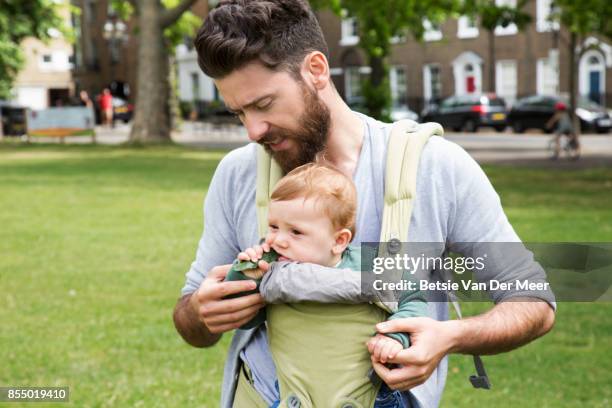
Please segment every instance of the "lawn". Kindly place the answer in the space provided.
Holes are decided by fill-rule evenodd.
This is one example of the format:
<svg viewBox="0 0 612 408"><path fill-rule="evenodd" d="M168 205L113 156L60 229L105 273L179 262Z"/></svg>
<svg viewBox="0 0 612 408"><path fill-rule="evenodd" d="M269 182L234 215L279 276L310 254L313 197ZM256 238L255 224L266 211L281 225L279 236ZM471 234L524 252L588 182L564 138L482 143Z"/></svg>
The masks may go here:
<svg viewBox="0 0 612 408"><path fill-rule="evenodd" d="M136 149L85 146L19 145L5 143L0 147L0 386L70 386L71 405L82 407L131 406L156 407L183 406L217 407L224 359L229 335L216 348L199 350L186 346L175 332L170 316L192 258L202 227L202 200L213 172L224 152L195 151L177 147ZM556 327L551 334L515 352L485 359L494 387L490 392L472 390L466 379L473 369L470 357L452 356L443 407L497 406L608 407L612 400L612 359L608 356L612 341L612 304L560 303ZM489 166L485 169L502 198L505 209L520 237L530 241L612 241L612 168L564 171ZM484 306L472 303L465 308L473 314Z"/></svg>

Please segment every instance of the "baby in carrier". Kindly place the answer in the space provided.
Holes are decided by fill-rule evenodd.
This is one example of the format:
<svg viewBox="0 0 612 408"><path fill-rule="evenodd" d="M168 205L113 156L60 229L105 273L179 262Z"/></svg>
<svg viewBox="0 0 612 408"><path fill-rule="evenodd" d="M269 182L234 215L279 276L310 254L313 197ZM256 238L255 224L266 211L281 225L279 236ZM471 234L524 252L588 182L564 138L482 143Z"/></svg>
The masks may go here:
<svg viewBox="0 0 612 408"><path fill-rule="evenodd" d="M389 389L385 384L377 384L368 377L371 366L371 358L365 344L373 334L374 325L383 320L427 315L424 296L416 291L402 294L395 310L391 315L381 308L368 303L359 304L321 303L317 296L307 302L270 304L241 329L252 328L266 322L270 349L276 367L279 383L280 399L273 406L381 408L403 406L401 393ZM362 266L361 247L349 245L354 235L357 200L355 187L350 179L340 172L328 166L311 163L295 169L280 180L272 193L268 209L268 230L264 243L241 252L225 280L255 279L260 284L268 265L261 264L276 262L293 271L285 276L299 275L305 266L314 264L334 268L328 273L360 273ZM384 363L410 344L408 335L403 332L384 335L376 334L377 341L372 354L373 358ZM323 285L324 280L313 279L307 283L308 291L317 294L317 285ZM321 288L322 293L329 288Z"/></svg>

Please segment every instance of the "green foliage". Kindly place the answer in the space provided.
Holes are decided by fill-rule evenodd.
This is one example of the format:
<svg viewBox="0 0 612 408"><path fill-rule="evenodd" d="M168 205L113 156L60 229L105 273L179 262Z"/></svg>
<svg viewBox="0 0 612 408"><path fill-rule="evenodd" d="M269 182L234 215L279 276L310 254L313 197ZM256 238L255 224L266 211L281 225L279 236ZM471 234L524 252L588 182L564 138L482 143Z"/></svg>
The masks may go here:
<svg viewBox="0 0 612 408"><path fill-rule="evenodd" d="M185 41L185 38L191 38L202 23L201 19L190 11L185 11L176 22L164 30L164 33L170 53L174 53L175 47ZM178 0L164 0L162 2L167 9L177 6L180 1Z"/></svg>
<svg viewBox="0 0 612 408"><path fill-rule="evenodd" d="M391 121L390 115L391 107L391 96L390 83L388 77L389 68L385 67L386 75L380 84L377 85L373 84L371 80L362 81L361 86L364 99L364 105L368 114L381 120L387 122Z"/></svg>
<svg viewBox="0 0 612 408"><path fill-rule="evenodd" d="M201 24L201 19L189 10L182 13L178 20L164 30L164 36L166 43L167 50L170 56L174 54L176 46L184 42L186 38L191 37ZM126 0L112 0L112 6L114 10L121 19L125 21L129 20L134 16L136 11L130 2ZM180 0L162 0L162 4L165 9L170 9L176 7L180 2ZM137 35L138 27L136 24L134 27L135 34Z"/></svg>
<svg viewBox="0 0 612 408"><path fill-rule="evenodd" d="M134 8L131 2L124 0L111 0L112 9L117 15L122 20L126 21L130 19L134 13Z"/></svg>
<svg viewBox="0 0 612 408"><path fill-rule="evenodd" d="M586 0L578 2L571 0L553 0L554 7L552 17L552 19L559 22L571 32L581 36L585 36L591 34L600 34L612 39L612 2L608 0Z"/></svg>
<svg viewBox="0 0 612 408"><path fill-rule="evenodd" d="M56 4L50 0L0 0L0 99L10 99L10 92L14 81L24 63L24 56L20 45L21 41L27 37L33 37L43 40L50 38L48 32L50 28L55 28L65 33L67 30L57 12L60 5Z"/></svg>
<svg viewBox="0 0 612 408"><path fill-rule="evenodd" d="M0 31L0 99L9 99L11 94L12 85L19 71L22 67L24 63L24 57L21 49L18 43L16 43L7 38L5 31Z"/></svg>
<svg viewBox="0 0 612 408"><path fill-rule="evenodd" d="M507 5L496 5L494 0L466 0L462 7L464 15L480 16L480 24L486 30L491 32L498 26L506 27L511 24L515 24L519 29L523 29L528 24L532 21L531 15L523 11L528 2L527 0L520 0L515 8Z"/></svg>

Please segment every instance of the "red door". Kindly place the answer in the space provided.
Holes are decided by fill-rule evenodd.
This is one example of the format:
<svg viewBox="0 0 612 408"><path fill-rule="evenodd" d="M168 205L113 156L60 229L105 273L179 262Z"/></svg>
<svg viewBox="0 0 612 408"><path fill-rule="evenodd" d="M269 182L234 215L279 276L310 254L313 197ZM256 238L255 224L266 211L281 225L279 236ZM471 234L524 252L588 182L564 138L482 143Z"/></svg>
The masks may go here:
<svg viewBox="0 0 612 408"><path fill-rule="evenodd" d="M472 76L468 76L466 79L466 87L467 93L469 93L470 94L475 92L475 78Z"/></svg>

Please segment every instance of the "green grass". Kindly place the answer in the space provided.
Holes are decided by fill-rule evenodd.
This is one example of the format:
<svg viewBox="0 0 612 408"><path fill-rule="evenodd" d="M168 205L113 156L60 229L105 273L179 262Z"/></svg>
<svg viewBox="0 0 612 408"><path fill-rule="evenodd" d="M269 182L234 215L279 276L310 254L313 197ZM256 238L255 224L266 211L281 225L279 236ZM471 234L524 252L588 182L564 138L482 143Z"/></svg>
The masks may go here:
<svg viewBox="0 0 612 408"><path fill-rule="evenodd" d="M139 149L42 145L18 145L0 143L0 385L71 386L71 405L82 407L129 406L159 407L178 406L217 406L228 336L216 347L200 351L184 344L174 330L170 316L202 230L202 199L222 152L192 151L177 147L156 147ZM466 379L473 369L469 357L452 356L443 407L499 406L604 407L612 402L612 360L609 356L612 330L611 304L560 303L557 324L552 334L512 353L485 358L495 388L489 392L472 390ZM525 241L612 241L611 168L574 171L519 169L489 165L485 169L499 193L512 224ZM474 314L484 306L470 303L466 308Z"/></svg>

